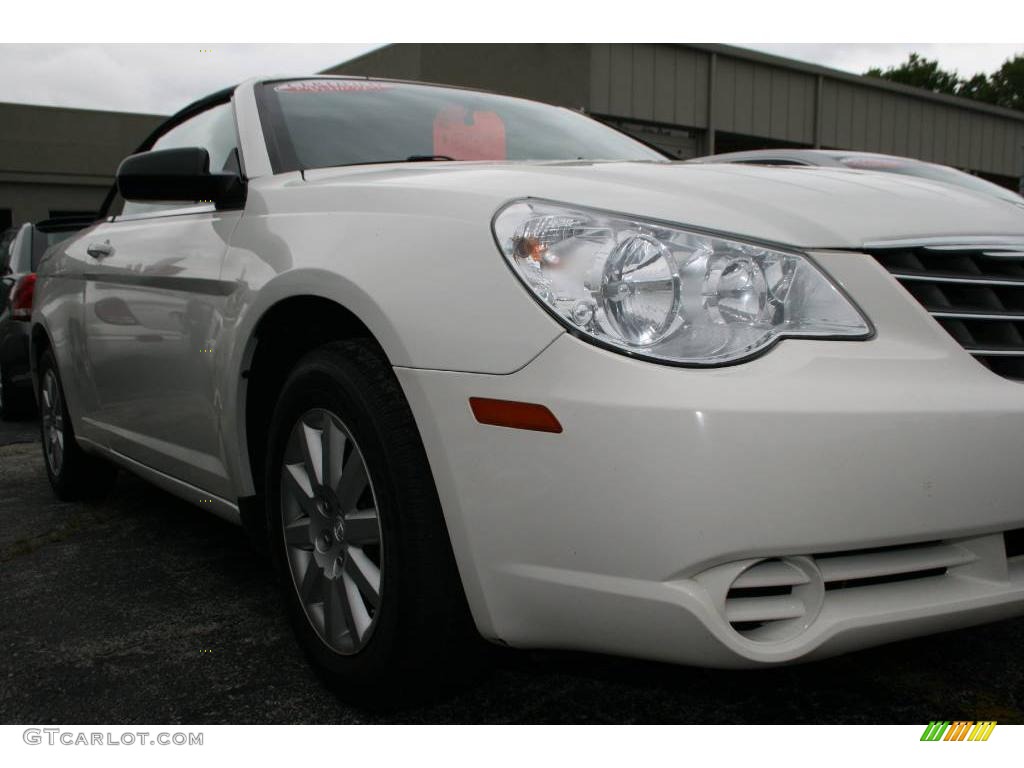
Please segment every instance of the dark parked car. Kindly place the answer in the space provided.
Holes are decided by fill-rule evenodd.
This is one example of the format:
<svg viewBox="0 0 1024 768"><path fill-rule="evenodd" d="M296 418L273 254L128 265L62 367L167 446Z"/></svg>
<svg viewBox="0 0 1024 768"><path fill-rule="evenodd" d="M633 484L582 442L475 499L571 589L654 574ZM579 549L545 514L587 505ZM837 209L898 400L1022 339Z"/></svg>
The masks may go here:
<svg viewBox="0 0 1024 768"><path fill-rule="evenodd" d="M35 409L29 363L28 340L36 275L35 271L41 257L50 246L63 240L75 232L92 223L93 218L75 218L47 219L36 224L26 223L17 228L7 247L0 254L0 418L7 420L31 415Z"/></svg>
<svg viewBox="0 0 1024 768"><path fill-rule="evenodd" d="M9 257L9 246L17 234L19 228L15 227L10 227L0 232L0 274L4 274Z"/></svg>
<svg viewBox="0 0 1024 768"><path fill-rule="evenodd" d="M1024 209L1024 198L1010 190L978 177L951 167L904 157L873 153L838 150L784 149L765 149L712 155L687 161L693 163L731 163L764 165L832 167L884 172L915 177L949 184L1003 199Z"/></svg>

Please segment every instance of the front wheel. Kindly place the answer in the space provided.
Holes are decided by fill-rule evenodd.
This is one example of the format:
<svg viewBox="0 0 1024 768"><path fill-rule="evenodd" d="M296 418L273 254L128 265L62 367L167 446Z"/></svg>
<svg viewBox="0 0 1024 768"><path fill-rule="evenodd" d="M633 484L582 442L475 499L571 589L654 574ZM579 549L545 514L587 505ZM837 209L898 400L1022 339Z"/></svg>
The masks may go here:
<svg viewBox="0 0 1024 768"><path fill-rule="evenodd" d="M316 666L345 690L393 690L389 683L407 684L411 678L444 669L473 643L474 634L429 466L410 409L391 370L375 345L368 341L347 341L325 345L302 360L286 382L272 418L265 480L270 548L280 572L291 619L301 644Z"/></svg>

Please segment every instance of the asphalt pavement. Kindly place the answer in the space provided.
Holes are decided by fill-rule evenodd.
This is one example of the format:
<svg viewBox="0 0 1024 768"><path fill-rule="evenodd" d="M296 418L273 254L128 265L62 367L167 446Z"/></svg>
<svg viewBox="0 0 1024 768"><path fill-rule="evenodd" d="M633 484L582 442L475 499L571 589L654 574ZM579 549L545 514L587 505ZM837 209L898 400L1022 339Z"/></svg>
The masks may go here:
<svg viewBox="0 0 1024 768"><path fill-rule="evenodd" d="M417 704L389 710L360 708L325 687L310 669L292 639L270 568L251 548L241 530L122 473L113 495L99 506L58 502L48 487L34 423L0 424L0 723L364 723L369 722L466 723L920 723L936 720L995 720L1001 723L1024 723L1024 619L909 641L802 666L745 672L702 670L577 653L500 651L480 678Z"/></svg>

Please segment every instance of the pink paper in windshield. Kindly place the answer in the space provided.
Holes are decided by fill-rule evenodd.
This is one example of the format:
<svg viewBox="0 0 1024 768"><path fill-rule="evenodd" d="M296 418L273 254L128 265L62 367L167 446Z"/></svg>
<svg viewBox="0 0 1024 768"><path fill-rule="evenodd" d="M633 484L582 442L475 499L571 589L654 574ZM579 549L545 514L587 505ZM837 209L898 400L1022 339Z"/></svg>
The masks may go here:
<svg viewBox="0 0 1024 768"><path fill-rule="evenodd" d="M485 111L474 111L470 115L464 107L452 106L441 110L436 116L433 127L435 155L447 156L457 160L503 160L507 158L505 126L502 120L495 112Z"/></svg>

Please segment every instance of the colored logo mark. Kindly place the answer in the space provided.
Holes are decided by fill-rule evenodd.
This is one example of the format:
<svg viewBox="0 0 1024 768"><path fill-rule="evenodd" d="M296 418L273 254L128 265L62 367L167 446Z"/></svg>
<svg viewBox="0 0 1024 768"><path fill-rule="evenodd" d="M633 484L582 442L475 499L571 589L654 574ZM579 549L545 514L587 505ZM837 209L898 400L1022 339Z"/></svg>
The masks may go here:
<svg viewBox="0 0 1024 768"><path fill-rule="evenodd" d="M953 721L932 721L928 725L921 737L920 741L987 741L998 722L993 721Z"/></svg>

